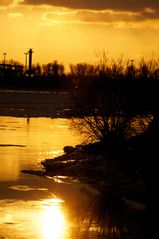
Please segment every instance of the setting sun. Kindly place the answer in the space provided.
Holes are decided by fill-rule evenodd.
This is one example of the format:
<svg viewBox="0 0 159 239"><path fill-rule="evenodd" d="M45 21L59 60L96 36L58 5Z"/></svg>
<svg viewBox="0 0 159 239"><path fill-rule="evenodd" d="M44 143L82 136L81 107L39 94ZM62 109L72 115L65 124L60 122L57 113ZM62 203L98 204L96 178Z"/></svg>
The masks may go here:
<svg viewBox="0 0 159 239"><path fill-rule="evenodd" d="M44 210L41 217L41 226L40 230L42 230L43 239L62 239L66 238L66 230L67 224L65 216L63 211L62 210L62 206L61 204L63 201L59 199L47 199L49 200L44 200L43 203L42 202Z"/></svg>

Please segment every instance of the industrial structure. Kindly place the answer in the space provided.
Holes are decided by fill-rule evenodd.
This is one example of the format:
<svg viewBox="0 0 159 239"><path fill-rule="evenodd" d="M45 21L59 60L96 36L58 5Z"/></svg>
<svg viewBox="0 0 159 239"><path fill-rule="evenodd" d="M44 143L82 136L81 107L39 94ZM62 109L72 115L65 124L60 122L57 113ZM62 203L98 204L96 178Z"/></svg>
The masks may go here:
<svg viewBox="0 0 159 239"><path fill-rule="evenodd" d="M12 63L8 64L6 60L6 57L7 53L3 53L3 56L4 58L1 64L0 65L0 79L15 79L21 77L21 76L25 76L32 77L34 72L33 70L32 63L32 57L33 51L30 47L29 51L24 53L25 55L25 68L23 65L19 64ZM28 66L27 64L28 61Z"/></svg>
<svg viewBox="0 0 159 239"><path fill-rule="evenodd" d="M4 64L0 64L0 79L13 79L21 77L23 74L23 65L13 64L6 64L2 63Z"/></svg>
<svg viewBox="0 0 159 239"><path fill-rule="evenodd" d="M29 62L28 66L29 66L27 70L27 64L26 66L27 71L26 69L26 71L30 78L32 76L34 72L32 68L32 56L33 50L30 48L28 52L29 56Z"/></svg>

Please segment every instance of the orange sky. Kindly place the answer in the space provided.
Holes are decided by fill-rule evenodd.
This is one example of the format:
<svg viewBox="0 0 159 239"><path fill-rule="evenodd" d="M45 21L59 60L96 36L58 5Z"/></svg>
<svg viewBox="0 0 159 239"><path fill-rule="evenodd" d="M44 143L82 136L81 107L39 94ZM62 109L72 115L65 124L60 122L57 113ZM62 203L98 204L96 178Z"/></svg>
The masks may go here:
<svg viewBox="0 0 159 239"><path fill-rule="evenodd" d="M95 56L103 51L108 52L112 57L123 55L132 59L146 55L152 55L157 56L159 53L159 0L128 0L126 1L116 0L39 0L0 0L0 27L1 31L0 44L0 61L3 61L3 53L6 52L6 60L17 60L24 64L25 62L25 53L29 48L33 48L33 63L47 63L56 60L67 65L78 62L93 62L98 58Z"/></svg>

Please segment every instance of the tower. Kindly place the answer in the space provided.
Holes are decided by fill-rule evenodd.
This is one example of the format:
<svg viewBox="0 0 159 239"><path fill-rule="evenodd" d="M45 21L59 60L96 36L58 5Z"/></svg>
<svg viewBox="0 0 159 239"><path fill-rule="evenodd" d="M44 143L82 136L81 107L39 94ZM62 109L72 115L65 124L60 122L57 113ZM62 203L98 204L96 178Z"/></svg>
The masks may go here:
<svg viewBox="0 0 159 239"><path fill-rule="evenodd" d="M31 76L32 72L32 56L33 50L30 48L28 52L29 56L29 76Z"/></svg>

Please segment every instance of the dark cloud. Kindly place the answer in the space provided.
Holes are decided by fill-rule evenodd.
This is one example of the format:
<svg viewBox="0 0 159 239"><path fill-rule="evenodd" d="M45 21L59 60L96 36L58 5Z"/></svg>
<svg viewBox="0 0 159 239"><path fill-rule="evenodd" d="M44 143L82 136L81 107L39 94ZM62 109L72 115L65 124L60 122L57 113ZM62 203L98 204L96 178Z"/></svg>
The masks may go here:
<svg viewBox="0 0 159 239"><path fill-rule="evenodd" d="M108 22L125 21L129 22L142 21L148 19L159 19L159 12L153 12L146 10L136 14L130 14L126 12L118 12L118 13L106 11L95 11L97 12L90 11L84 10L86 11L79 11L76 13L76 17L81 20L87 22Z"/></svg>
<svg viewBox="0 0 159 239"><path fill-rule="evenodd" d="M66 7L66 8L81 9L100 10L110 9L114 10L125 11L139 11L144 9L145 8L159 9L159 0L125 0L127 1L121 0L26 0L22 3L25 4L40 5L45 4L53 6Z"/></svg>

